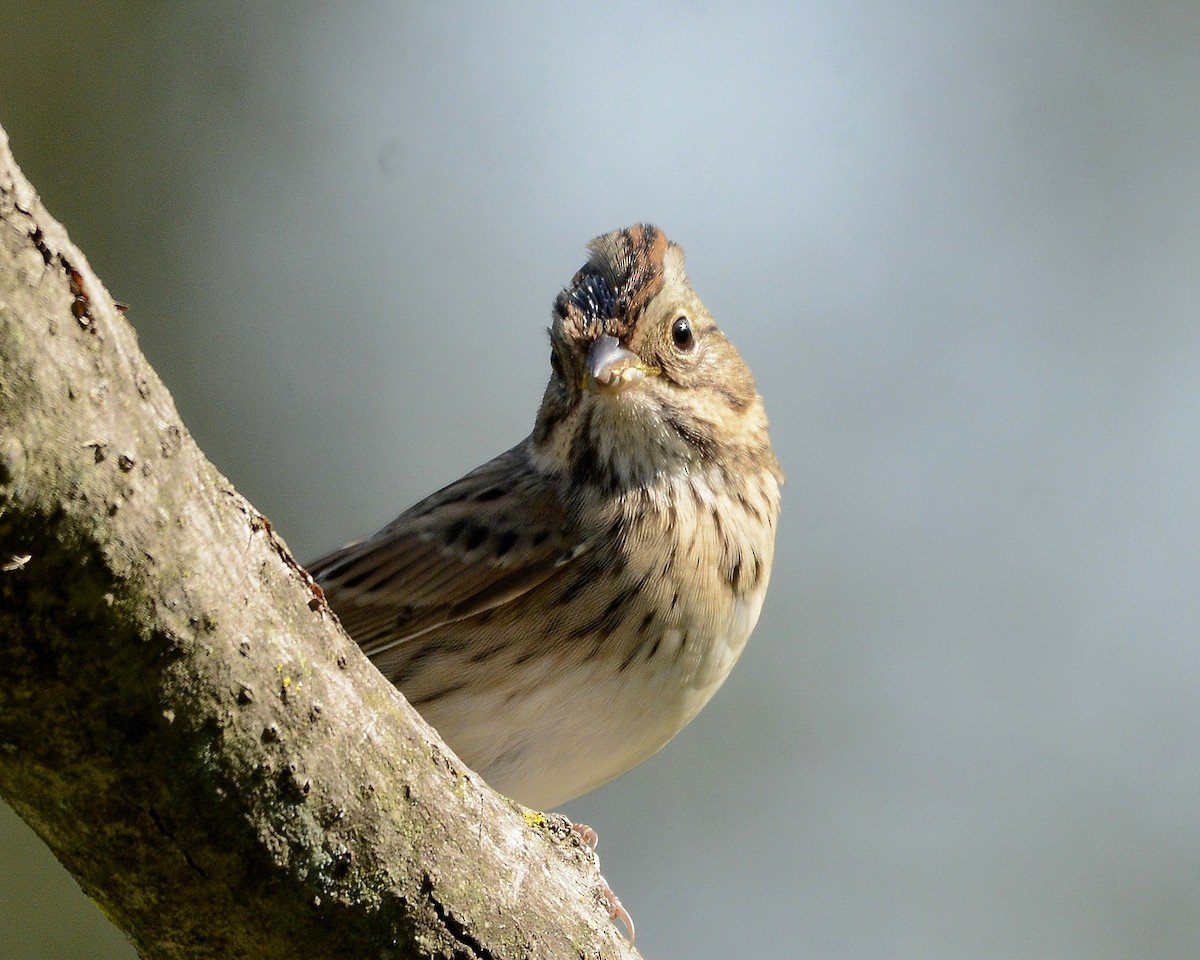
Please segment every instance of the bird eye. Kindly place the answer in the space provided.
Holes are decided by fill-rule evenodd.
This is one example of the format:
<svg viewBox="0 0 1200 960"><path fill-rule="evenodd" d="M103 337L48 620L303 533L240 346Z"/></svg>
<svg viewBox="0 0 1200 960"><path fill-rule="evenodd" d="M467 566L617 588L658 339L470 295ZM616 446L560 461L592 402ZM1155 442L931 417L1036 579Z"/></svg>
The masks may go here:
<svg viewBox="0 0 1200 960"><path fill-rule="evenodd" d="M695 344L694 334L689 320L686 316L682 315L675 319L671 328L671 336L676 348L682 351L690 351Z"/></svg>

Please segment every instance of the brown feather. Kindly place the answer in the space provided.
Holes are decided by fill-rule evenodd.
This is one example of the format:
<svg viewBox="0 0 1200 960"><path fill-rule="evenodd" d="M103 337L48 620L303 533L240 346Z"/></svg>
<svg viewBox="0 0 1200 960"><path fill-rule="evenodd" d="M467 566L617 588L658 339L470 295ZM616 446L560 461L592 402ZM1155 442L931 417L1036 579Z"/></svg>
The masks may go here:
<svg viewBox="0 0 1200 960"><path fill-rule="evenodd" d="M348 545L311 564L310 570L327 594L336 598L336 610L343 625L369 656L375 657L399 643L515 599L579 556L582 551L556 490L531 468L527 440L413 506L372 537ZM462 534L479 496L486 496L488 521L483 538L472 545ZM516 532L518 541L500 556L494 548L498 537Z"/></svg>

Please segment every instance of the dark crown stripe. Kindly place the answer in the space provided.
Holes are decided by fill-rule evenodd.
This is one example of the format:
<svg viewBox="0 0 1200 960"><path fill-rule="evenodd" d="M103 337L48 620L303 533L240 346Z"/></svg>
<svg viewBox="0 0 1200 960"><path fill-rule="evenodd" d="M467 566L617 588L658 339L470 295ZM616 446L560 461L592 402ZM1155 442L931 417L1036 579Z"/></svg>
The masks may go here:
<svg viewBox="0 0 1200 960"><path fill-rule="evenodd" d="M649 225L640 224L597 238L588 245L592 256L555 300L554 311L557 317L565 320L571 313L581 332L590 331L597 320L603 331L620 338L628 334L645 307L664 287L664 260L670 244L661 230Z"/></svg>
<svg viewBox="0 0 1200 960"><path fill-rule="evenodd" d="M664 262L669 243L664 233L651 225L639 224L623 232L622 238L625 242L628 260L622 291L625 309L623 315L632 322L643 311L650 300L662 290L664 283Z"/></svg>

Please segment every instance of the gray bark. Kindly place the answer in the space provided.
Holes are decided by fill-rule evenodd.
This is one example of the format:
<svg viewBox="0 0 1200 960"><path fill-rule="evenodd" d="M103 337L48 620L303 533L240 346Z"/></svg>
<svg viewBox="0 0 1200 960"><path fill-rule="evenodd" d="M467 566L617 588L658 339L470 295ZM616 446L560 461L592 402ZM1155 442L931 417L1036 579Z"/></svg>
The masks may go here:
<svg viewBox="0 0 1200 960"><path fill-rule="evenodd" d="M112 299L16 167L0 129L0 792L145 957L619 957L635 955L606 917L596 867L559 818L539 816L495 794L454 756L347 638L276 531L201 454Z"/></svg>

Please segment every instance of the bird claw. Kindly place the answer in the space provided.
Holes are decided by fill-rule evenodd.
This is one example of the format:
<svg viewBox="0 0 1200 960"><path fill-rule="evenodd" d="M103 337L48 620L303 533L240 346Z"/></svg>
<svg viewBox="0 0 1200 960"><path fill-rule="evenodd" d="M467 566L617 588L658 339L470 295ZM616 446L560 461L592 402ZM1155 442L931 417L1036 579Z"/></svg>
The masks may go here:
<svg viewBox="0 0 1200 960"><path fill-rule="evenodd" d="M600 879L603 887L602 895L609 907L609 919L621 924L627 932L628 943L632 946L635 940L635 930L632 918L606 880L601 874Z"/></svg>
<svg viewBox="0 0 1200 960"><path fill-rule="evenodd" d="M635 936L634 924L631 916L604 877L599 875L602 886L601 894L609 909L609 919L622 925L627 932L630 945L634 944ZM591 851L599 871L599 859L596 853L599 840L598 832L586 824L571 823L571 829Z"/></svg>
<svg viewBox="0 0 1200 960"><path fill-rule="evenodd" d="M597 831L585 824L576 823L572 823L570 828L590 850L594 853L597 849L599 838Z"/></svg>

